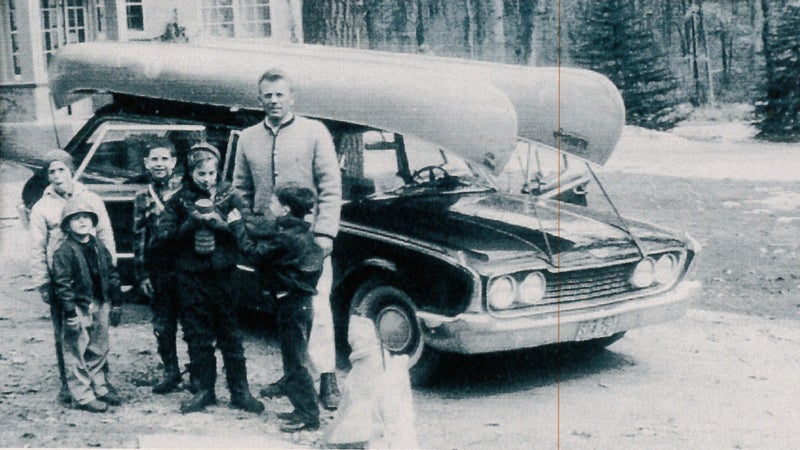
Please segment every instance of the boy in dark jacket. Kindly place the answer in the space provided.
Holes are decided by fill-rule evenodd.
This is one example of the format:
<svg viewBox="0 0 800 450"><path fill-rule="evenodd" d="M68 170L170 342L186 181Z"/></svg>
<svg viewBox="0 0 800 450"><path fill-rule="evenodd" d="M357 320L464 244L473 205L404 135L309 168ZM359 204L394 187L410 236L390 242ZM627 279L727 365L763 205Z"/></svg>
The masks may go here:
<svg viewBox="0 0 800 450"><path fill-rule="evenodd" d="M136 279L142 292L149 298L153 314L152 319L153 329L157 342L157 350L164 366L164 375L162 380L152 388L154 394L164 394L175 391L180 386L181 372L179 368L176 345L177 324L180 307L176 287L174 256L168 242L160 242L155 238L157 222L165 208L164 204L181 188L181 179L173 173L177 162L175 147L169 139L162 137L152 137L145 142L148 149L143 161L147 174L147 187L136 195L134 202L134 266Z"/></svg>
<svg viewBox="0 0 800 450"><path fill-rule="evenodd" d="M222 353L232 406L249 412L260 413L264 408L263 404L254 398L249 391L245 357L237 322L232 285L232 278L239 256L236 238L226 219L229 215L244 208L244 202L227 183L219 181L218 167L220 159L219 151L208 143L201 143L192 147L187 156L187 170L191 179L167 201L157 226L158 240L171 243L177 271L177 285L181 307L181 323L188 346L191 378L199 389L195 395L181 404L181 412L186 413L201 411L207 406L216 402L215 390L216 372L215 343Z"/></svg>
<svg viewBox="0 0 800 450"><path fill-rule="evenodd" d="M67 202L63 209L61 227L67 237L55 252L53 258L53 281L56 298L63 309L62 348L65 362L68 387L74 403L80 409L92 412L105 412L110 405L119 405L121 400L109 387L104 368L109 350L108 325L117 326L120 319L121 294L119 279L109 251L93 234L98 221L98 215L84 198L76 197Z"/></svg>
<svg viewBox="0 0 800 450"><path fill-rule="evenodd" d="M272 227L269 218L259 222L251 220L234 222L242 251L265 279L269 289L276 297L276 314L281 347L286 394L295 409L292 413L278 415L285 421L280 427L283 432L319 429L319 409L313 380L303 361L307 361L308 340L313 320L312 296L316 294L315 287L321 275L324 256L323 250L314 242L314 235L304 217L311 212L315 202L315 195L310 189L293 185L278 186L271 200L270 210L275 219Z"/></svg>

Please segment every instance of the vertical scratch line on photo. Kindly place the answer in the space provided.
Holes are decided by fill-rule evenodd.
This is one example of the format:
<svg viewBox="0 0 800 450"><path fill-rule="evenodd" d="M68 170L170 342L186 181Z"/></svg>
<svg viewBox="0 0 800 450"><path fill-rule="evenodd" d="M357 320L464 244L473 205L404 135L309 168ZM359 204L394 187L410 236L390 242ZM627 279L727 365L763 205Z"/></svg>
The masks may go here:
<svg viewBox="0 0 800 450"><path fill-rule="evenodd" d="M561 368L561 354L560 350L561 342L561 295L560 272L560 231L561 207L560 200L557 204L557 235L559 238L556 244L556 258L557 310L557 328L556 361L557 401L557 448L561 449L560 442L561 433L560 426L561 398L560 394ZM561 35L562 31L561 24L561 0L558 0L557 7L557 121L557 134L556 143L558 159L557 168L557 184L558 194L560 197L561 181L561 69Z"/></svg>

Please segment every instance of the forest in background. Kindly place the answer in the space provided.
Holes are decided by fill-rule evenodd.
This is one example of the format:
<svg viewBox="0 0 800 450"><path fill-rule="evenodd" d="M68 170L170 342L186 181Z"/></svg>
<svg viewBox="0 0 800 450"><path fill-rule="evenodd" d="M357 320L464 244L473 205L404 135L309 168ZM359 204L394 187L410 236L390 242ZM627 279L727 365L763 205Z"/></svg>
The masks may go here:
<svg viewBox="0 0 800 450"><path fill-rule="evenodd" d="M796 0L303 0L304 39L306 43L458 57L537 66L563 66L588 68L607 75L619 88L625 100L628 123L656 129L668 129L687 116L694 107L724 103L747 103L755 106L755 120L763 139L800 141L800 1Z"/></svg>

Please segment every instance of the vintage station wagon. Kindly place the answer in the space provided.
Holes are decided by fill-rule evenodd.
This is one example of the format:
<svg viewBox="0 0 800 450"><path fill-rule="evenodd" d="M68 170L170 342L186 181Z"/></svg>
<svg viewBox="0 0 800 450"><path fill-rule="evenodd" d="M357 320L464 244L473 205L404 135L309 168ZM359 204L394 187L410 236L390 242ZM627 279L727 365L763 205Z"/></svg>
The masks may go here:
<svg viewBox="0 0 800 450"><path fill-rule="evenodd" d="M558 200L564 192L586 185L586 178L557 178L521 193L499 188L496 179L521 146L552 146L557 162L567 152L573 161L602 165L611 155L624 123L624 106L617 90L605 77L585 70L523 67L432 57L316 47L214 42L203 44L112 43L69 45L56 55L49 69L55 105L62 107L91 94L105 94L108 100L65 147L80 163L75 176L102 195L112 216L123 273L131 254L132 199L143 171L140 138L151 133L171 138L182 155L193 143L204 139L225 151L224 176L230 177L239 130L263 119L257 97L257 79L266 68L279 67L290 73L297 87L296 111L323 121L334 136L343 177L342 221L333 256L335 278L331 300L337 320L337 340L342 341L350 314L359 313L372 317L388 349L410 355L412 380L418 384L430 376L441 352L472 354L536 347L557 342L589 342L607 346L630 329L681 317L700 283L684 279L697 251L692 240L649 224ZM257 308L262 304L242 272L243 305Z"/></svg>

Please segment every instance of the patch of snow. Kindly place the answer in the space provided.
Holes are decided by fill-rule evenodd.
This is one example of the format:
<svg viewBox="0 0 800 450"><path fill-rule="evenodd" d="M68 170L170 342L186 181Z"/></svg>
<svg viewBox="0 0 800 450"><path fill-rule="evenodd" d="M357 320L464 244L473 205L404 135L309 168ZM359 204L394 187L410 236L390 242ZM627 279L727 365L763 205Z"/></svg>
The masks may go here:
<svg viewBox="0 0 800 450"><path fill-rule="evenodd" d="M679 124L670 132L676 135L689 139L700 140L723 142L738 142L752 140L757 133L757 129L751 124L742 122L690 122L683 124Z"/></svg>
<svg viewBox="0 0 800 450"><path fill-rule="evenodd" d="M771 209L788 210L800 209L800 193L796 192L780 191L772 194L771 196L764 199L754 200L750 202L756 202L765 205Z"/></svg>
<svg viewBox="0 0 800 450"><path fill-rule="evenodd" d="M800 164L800 147L796 144L774 143L751 140L732 142L720 142L690 139L668 132L649 130L633 126L626 126L615 151L605 166L605 170L633 173L695 178L774 181L797 181Z"/></svg>

